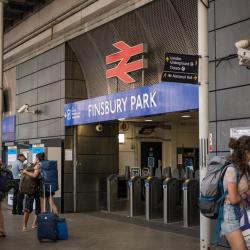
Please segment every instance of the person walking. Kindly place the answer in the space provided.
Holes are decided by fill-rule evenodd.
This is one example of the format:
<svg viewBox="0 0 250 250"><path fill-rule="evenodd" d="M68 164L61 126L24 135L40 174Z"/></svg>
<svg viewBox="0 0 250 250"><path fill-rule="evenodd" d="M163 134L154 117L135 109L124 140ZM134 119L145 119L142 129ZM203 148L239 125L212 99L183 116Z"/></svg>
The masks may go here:
<svg viewBox="0 0 250 250"><path fill-rule="evenodd" d="M12 167L12 172L15 185L13 197L13 201L12 214L17 214L22 215L23 213L23 203L24 195L19 191L19 187L21 174L23 170L23 163L26 159L26 157L22 154L18 154L17 159L13 164Z"/></svg>
<svg viewBox="0 0 250 250"><path fill-rule="evenodd" d="M232 250L248 250L242 233L240 227L241 208L247 207L247 198L250 193L249 189L250 163L250 136L241 136L238 140L234 139L230 139L229 146L233 151L231 155L228 160L232 163L228 166L224 176L223 181L224 192L228 192L228 194L225 198L224 205L223 221L221 225L221 234L226 237L230 245Z"/></svg>
<svg viewBox="0 0 250 250"><path fill-rule="evenodd" d="M35 217L33 221L32 228L33 229L35 229L37 226L37 215L40 214L41 210L40 203L39 189L40 183L40 163L41 159L40 154L37 154L36 157L35 165L33 171L29 171L28 169L24 169L22 173L22 174L30 176L32 178L38 179L37 180L37 189L35 193L33 194L26 194L25 199L25 205L24 214L22 231L25 232L27 232L28 231L27 226L30 215L32 213L33 209L33 204L35 200Z"/></svg>
<svg viewBox="0 0 250 250"><path fill-rule="evenodd" d="M4 223L4 219L2 211L2 202L4 197L4 193L0 191L0 238L3 237L7 236L6 235L5 232ZM1 158L0 161L0 168L2 168L3 164Z"/></svg>

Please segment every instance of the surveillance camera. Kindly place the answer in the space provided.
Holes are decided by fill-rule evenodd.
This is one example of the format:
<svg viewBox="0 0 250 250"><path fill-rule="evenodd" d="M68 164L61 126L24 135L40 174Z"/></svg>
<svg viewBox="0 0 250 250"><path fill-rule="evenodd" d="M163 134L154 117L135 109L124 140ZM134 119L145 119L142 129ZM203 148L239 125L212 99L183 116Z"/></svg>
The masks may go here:
<svg viewBox="0 0 250 250"><path fill-rule="evenodd" d="M19 108L17 112L20 113L27 112L28 111L29 105L27 104L25 104Z"/></svg>
<svg viewBox="0 0 250 250"><path fill-rule="evenodd" d="M96 131L101 132L103 131L103 126L100 124L99 123L96 127Z"/></svg>
<svg viewBox="0 0 250 250"><path fill-rule="evenodd" d="M235 45L238 50L237 55L238 53L239 65L245 66L248 69L250 69L250 40L241 40L237 42L236 41Z"/></svg>

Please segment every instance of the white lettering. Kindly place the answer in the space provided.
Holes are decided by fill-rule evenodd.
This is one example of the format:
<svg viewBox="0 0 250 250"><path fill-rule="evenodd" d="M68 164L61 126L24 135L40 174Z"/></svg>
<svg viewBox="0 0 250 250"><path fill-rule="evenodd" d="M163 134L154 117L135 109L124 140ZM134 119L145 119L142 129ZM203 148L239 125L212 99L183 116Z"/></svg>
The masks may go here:
<svg viewBox="0 0 250 250"><path fill-rule="evenodd" d="M150 93L150 107L157 107L157 105L154 99L156 94L156 90L154 93Z"/></svg>
<svg viewBox="0 0 250 250"><path fill-rule="evenodd" d="M88 105L88 116L91 117L92 109L92 105Z"/></svg>
<svg viewBox="0 0 250 250"><path fill-rule="evenodd" d="M121 113L122 111L121 106L122 102L121 104L121 99L117 99L117 114L119 111L119 109Z"/></svg>
<svg viewBox="0 0 250 250"><path fill-rule="evenodd" d="M110 100L110 110L113 115L116 111L116 103L115 101L112 106L112 102ZM113 105L113 110L112 108Z"/></svg>
<svg viewBox="0 0 250 250"><path fill-rule="evenodd" d="M109 114L109 102L107 101L105 101L105 114Z"/></svg>
<svg viewBox="0 0 250 250"><path fill-rule="evenodd" d="M123 110L125 113L126 109L127 97L125 98L126 99L122 98Z"/></svg>
<svg viewBox="0 0 250 250"><path fill-rule="evenodd" d="M140 95L137 95L137 100L136 107L136 111L138 108L142 108L140 109L144 108L142 107L142 103Z"/></svg>
<svg viewBox="0 0 250 250"><path fill-rule="evenodd" d="M149 94L144 93L143 96L143 106L144 108L147 107L149 108L148 98L149 100L148 95Z"/></svg>
<svg viewBox="0 0 250 250"><path fill-rule="evenodd" d="M101 102L101 115L104 115L105 114L104 103L105 102Z"/></svg>
<svg viewBox="0 0 250 250"><path fill-rule="evenodd" d="M136 103L136 97L135 96L131 96L131 110L133 110Z"/></svg>

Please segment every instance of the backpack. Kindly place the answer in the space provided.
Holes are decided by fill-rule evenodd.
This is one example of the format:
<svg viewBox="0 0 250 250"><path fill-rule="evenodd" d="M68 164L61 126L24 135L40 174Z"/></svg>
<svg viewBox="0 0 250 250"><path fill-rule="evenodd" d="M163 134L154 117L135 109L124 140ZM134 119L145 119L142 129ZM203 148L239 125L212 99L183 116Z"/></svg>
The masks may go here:
<svg viewBox="0 0 250 250"><path fill-rule="evenodd" d="M231 163L224 158L226 157L215 156L209 160L207 172L201 183L200 188L200 197L199 202L200 212L206 217L212 219L217 219L219 214L220 207L224 204L224 199L228 192L224 192L223 183L223 178L228 167Z"/></svg>
<svg viewBox="0 0 250 250"><path fill-rule="evenodd" d="M20 181L19 189L21 193L31 195L37 192L38 190L38 178L33 178L27 175L22 175ZM34 171L34 164L29 164L25 169L30 172Z"/></svg>
<svg viewBox="0 0 250 250"><path fill-rule="evenodd" d="M41 161L41 171L42 181L45 186L45 190L46 192L50 192L50 185L51 187L51 192L56 192L58 189L58 174L57 165L57 161L49 160L43 160L45 161Z"/></svg>
<svg viewBox="0 0 250 250"><path fill-rule="evenodd" d="M15 184L13 180L13 175L11 171L8 169L3 167L1 168L0 169L0 191L6 193L4 192L8 192L11 188L15 187Z"/></svg>

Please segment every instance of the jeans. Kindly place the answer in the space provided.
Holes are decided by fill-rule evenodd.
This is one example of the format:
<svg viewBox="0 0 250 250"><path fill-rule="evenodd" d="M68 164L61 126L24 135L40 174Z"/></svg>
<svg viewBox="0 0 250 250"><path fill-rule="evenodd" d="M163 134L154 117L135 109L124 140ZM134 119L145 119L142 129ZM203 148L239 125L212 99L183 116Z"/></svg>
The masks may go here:
<svg viewBox="0 0 250 250"><path fill-rule="evenodd" d="M14 189L13 200L13 205L12 212L15 213L21 214L23 211L23 202L24 196L21 192L20 194L19 188L20 180L16 180L18 179L14 180L15 185Z"/></svg>

